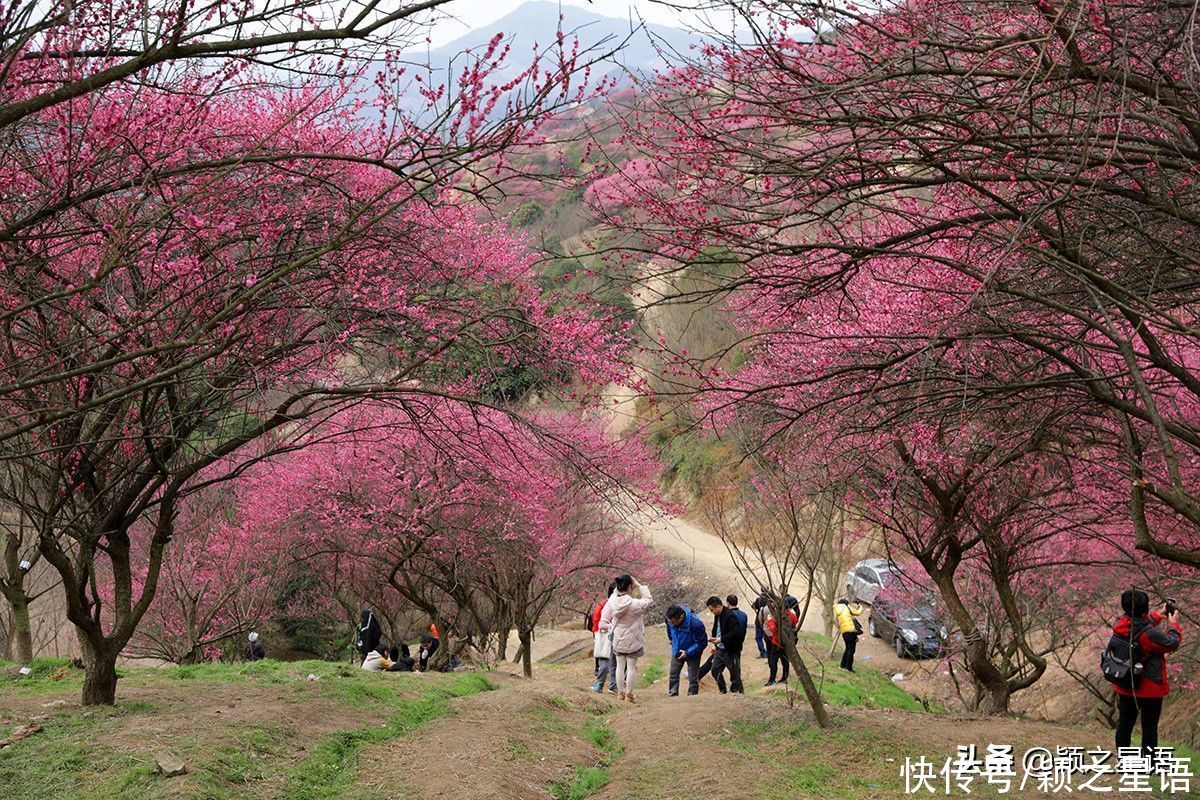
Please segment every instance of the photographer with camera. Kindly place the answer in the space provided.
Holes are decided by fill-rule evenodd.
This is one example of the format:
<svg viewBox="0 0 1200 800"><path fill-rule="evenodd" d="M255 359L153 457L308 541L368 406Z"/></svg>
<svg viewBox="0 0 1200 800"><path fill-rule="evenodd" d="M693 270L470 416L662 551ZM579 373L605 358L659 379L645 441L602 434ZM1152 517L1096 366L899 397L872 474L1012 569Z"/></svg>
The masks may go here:
<svg viewBox="0 0 1200 800"><path fill-rule="evenodd" d="M1142 722L1142 752L1151 758L1158 743L1158 724L1164 699L1169 693L1165 655L1180 648L1182 635L1178 611L1169 600L1158 610L1150 613L1148 593L1130 588L1121 594L1121 604L1124 614L1114 627L1112 641L1128 643L1130 671L1122 680L1113 682L1118 698L1119 715L1116 731L1117 749L1130 747L1132 733L1140 714Z"/></svg>

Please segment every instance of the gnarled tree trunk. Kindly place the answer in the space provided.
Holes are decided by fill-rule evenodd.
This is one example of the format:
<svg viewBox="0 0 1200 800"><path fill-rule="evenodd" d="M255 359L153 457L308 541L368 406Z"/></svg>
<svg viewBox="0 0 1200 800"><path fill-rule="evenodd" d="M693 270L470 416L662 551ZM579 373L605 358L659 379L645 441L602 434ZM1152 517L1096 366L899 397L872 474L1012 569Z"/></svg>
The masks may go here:
<svg viewBox="0 0 1200 800"><path fill-rule="evenodd" d="M14 661L21 664L28 664L33 658L32 628L28 603L19 588L16 598L10 600L9 604L13 625L10 646L10 658Z"/></svg>
<svg viewBox="0 0 1200 800"><path fill-rule="evenodd" d="M115 698L118 676L116 672L116 662L120 649L109 645L96 647L85 637L80 635L85 671L85 677L82 696L82 705L115 705Z"/></svg>

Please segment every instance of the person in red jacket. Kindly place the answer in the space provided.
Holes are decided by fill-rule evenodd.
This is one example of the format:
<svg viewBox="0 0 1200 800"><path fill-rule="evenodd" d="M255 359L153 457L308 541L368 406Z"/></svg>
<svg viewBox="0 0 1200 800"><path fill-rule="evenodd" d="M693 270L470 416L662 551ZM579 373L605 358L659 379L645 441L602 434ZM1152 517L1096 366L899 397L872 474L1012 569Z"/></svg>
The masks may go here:
<svg viewBox="0 0 1200 800"><path fill-rule="evenodd" d="M782 676L778 682L788 683L790 663L783 648L780 636L781 632L769 605L767 611L764 617L768 643L768 656L769 678L765 686L769 687L776 684L777 667L782 663ZM788 617L793 629L797 626L799 618L797 613L789 607Z"/></svg>
<svg viewBox="0 0 1200 800"><path fill-rule="evenodd" d="M1115 636L1135 638L1136 660L1143 665L1142 673L1131 690L1119 685L1113 685L1118 694L1118 722L1116 730L1116 745L1117 749L1130 747L1132 733L1140 714L1142 722L1142 752L1150 756L1158 745L1158 724L1164 699L1169 693L1169 687L1165 655L1180 648L1182 634L1177 610L1170 609L1165 605L1158 611L1150 613L1147 592L1130 589L1121 594L1121 604L1124 614L1112 629Z"/></svg>

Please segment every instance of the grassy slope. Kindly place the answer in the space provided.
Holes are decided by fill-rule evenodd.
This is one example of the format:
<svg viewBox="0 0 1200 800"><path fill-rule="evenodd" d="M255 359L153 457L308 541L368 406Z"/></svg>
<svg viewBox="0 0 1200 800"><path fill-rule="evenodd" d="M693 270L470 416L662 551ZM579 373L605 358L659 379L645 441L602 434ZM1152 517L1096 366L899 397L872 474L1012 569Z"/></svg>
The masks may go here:
<svg viewBox="0 0 1200 800"><path fill-rule="evenodd" d="M825 635L805 632L800 635L799 643L801 652L813 676L814 681L829 705L837 707L855 707L920 711L945 711L939 705L928 708L893 682L886 674L861 661L856 664L856 671L852 674L840 669L840 658L829 658L831 640Z"/></svg>
<svg viewBox="0 0 1200 800"><path fill-rule="evenodd" d="M0 796L9 800L38 800L54 798L231 798L278 797L301 800L347 796L359 752L365 747L403 735L449 711L451 699L492 688L486 677L475 674L379 674L323 662L262 662L246 665L205 665L181 668L124 670L119 690L120 701L115 709L81 709L76 704L82 677L74 670L57 682L50 677L62 664L40 660L29 678L0 677L0 720L11 720L0 728L5 733L37 713L47 715L44 731L0 752ZM177 754L189 765L189 775L167 780L154 773L153 753L161 749ZM206 700L218 697L250 705L254 710L249 721L206 708ZM67 707L42 709L43 703L67 699Z"/></svg>
<svg viewBox="0 0 1200 800"><path fill-rule="evenodd" d="M495 764L475 763L472 772L528 770L558 762L560 778L541 785L545 794L566 800L594 797L660 800L694 795L693 776L710 776L714 764L737 764L736 796L761 800L820 798L868 800L903 796L899 767L905 757L950 755L955 743L999 741L1019 746L1103 742L1109 734L1058 728L1017 720L966 720L927 710L878 671L864 664L851 676L817 655L828 644L815 637L805 642L811 666L833 710L834 724L829 730L816 727L800 697L790 709L783 690L751 687L749 697L659 698L663 680L646 688L637 710L585 691L573 677L555 671L535 683L517 682L504 692L541 692L562 682L563 693L528 700L517 715L508 706L487 717L491 699L471 713L470 728L503 731ZM129 670L121 690L130 697L113 710L51 709L45 732L0 753L0 798L175 798L284 797L292 800L360 796L353 785L358 757L368 747L408 733L447 712L452 698L492 688L480 675L378 675L320 662L264 663L242 666L209 665L167 670ZM232 692L271 704L281 695L305 694L296 702L313 713L341 716L320 731L298 730L268 706L255 723L205 728L205 705ZM12 708L39 709L44 701L78 694L78 674L52 681L56 663L42 662L31 679L0 679L0 719ZM173 714L181 721L171 736L130 747L108 741L113 734L135 732ZM192 769L188 777L166 780L152 773L151 752L166 748L181 755ZM653 676L663 666L651 658L643 675ZM418 796L422 785L403 786L401 796ZM453 754L440 751L426 755L439 763ZM309 671L320 677L314 684L304 680ZM1000 796L977 785L980 796ZM178 707L184 697L194 712ZM686 713L663 720L672 710Z"/></svg>

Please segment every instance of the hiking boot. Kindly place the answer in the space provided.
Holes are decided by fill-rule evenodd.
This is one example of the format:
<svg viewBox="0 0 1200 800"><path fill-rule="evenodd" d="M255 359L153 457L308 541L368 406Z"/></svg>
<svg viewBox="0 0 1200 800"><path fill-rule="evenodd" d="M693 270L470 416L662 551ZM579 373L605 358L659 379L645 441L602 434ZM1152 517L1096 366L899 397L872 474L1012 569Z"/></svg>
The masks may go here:
<svg viewBox="0 0 1200 800"><path fill-rule="evenodd" d="M774 685L778 682L774 680L770 680L764 685L764 689L766 687L770 687Z"/></svg>
<svg viewBox="0 0 1200 800"><path fill-rule="evenodd" d="M600 693L603 688L599 682L595 682L590 688L591 693Z"/></svg>

